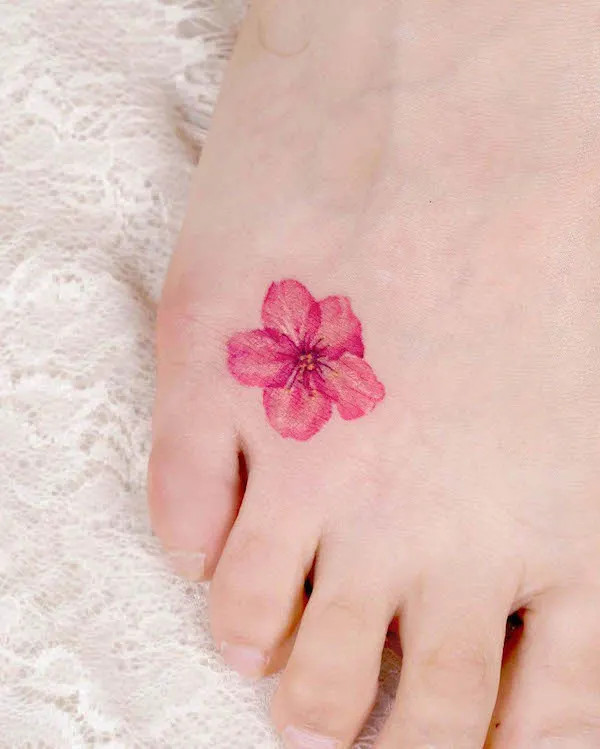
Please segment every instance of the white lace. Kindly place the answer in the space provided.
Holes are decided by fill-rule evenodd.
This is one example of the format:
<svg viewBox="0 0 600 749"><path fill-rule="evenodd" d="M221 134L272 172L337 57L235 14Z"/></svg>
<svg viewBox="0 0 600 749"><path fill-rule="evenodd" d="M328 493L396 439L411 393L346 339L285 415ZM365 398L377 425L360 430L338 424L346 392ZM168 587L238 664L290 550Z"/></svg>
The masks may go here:
<svg viewBox="0 0 600 749"><path fill-rule="evenodd" d="M150 532L145 503L145 476L153 382L152 332L155 307L171 247L182 218L187 182L205 132L223 68L242 10L243 0L0 0L0 748L62 747L267 749L278 745L266 709L275 679L248 686L224 667L210 639L206 618L206 588L183 583L170 573ZM358 747L371 746L375 725L380 723L396 678L395 661L386 660L384 688L377 712Z"/></svg>

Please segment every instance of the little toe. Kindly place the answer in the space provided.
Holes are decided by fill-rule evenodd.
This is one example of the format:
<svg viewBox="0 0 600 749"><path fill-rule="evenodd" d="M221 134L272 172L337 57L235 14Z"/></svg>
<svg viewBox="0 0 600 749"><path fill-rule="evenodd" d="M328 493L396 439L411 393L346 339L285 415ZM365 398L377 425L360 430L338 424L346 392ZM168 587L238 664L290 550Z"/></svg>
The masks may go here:
<svg viewBox="0 0 600 749"><path fill-rule="evenodd" d="M330 568L321 551L314 589L304 615L293 650L273 702L272 711L274 721L283 738L285 746L291 749L340 749L351 746L372 707L377 691L378 678L387 629L394 610L393 596L382 595L380 589L375 596L360 574L360 567L348 564L344 572Z"/></svg>
<svg viewBox="0 0 600 749"><path fill-rule="evenodd" d="M525 614L523 637L505 667L497 707L486 746L496 749L595 749L600 745L600 621L597 614L600 606L600 591L587 589L565 593L548 594L537 600Z"/></svg>
<svg viewBox="0 0 600 749"><path fill-rule="evenodd" d="M211 624L214 638L227 663L245 677L255 678L280 669L287 659L296 627L305 605L305 580L312 566L319 533L308 517L299 510L300 505L293 496L280 494L281 490L271 474L255 469L250 474L243 503L216 570L210 593Z"/></svg>
<svg viewBox="0 0 600 749"><path fill-rule="evenodd" d="M234 428L224 399L219 398L219 385L210 373L219 370L218 356L206 342L194 300L186 306L183 296L177 295L177 303L169 303L169 292L165 292L160 310L157 332L157 389L153 421L153 443L148 472L148 496L150 516L154 531L170 555L172 565L177 572L191 579L198 580L210 577L219 557L239 506L241 491Z"/></svg>
<svg viewBox="0 0 600 749"><path fill-rule="evenodd" d="M403 653L402 671L395 704L377 744L378 749L422 749L426 747L462 749L481 749L484 741L496 699L501 665L504 636L510 596L499 593L498 586L456 584L461 576L449 576L446 583L430 581L409 597L400 617L400 631Z"/></svg>

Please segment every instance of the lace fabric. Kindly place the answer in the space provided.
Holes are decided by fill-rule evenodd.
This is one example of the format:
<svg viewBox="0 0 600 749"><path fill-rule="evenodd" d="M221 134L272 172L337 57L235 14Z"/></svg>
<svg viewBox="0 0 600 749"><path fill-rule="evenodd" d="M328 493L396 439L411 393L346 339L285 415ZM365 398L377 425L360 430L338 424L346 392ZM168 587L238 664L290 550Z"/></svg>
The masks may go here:
<svg viewBox="0 0 600 749"><path fill-rule="evenodd" d="M187 584L171 574L150 531L145 502L145 477L153 383L153 329L155 308L171 248L183 216L187 182L202 143L243 3L203 0L0 0L0 497L0 745L1 749L105 747L266 749L279 746L268 717L268 702L277 679L247 685L225 668L212 643L207 625L206 586ZM357 747L372 746L375 729L389 705L397 675L396 660L385 657L378 708Z"/></svg>

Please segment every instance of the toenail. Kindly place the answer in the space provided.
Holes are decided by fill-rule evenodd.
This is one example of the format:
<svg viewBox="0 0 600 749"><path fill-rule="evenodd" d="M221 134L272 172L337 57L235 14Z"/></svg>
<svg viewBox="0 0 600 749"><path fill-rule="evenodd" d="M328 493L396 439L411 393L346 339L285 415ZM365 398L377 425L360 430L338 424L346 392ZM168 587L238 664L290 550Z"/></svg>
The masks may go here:
<svg viewBox="0 0 600 749"><path fill-rule="evenodd" d="M168 554L171 564L177 574L189 579L197 581L203 579L205 575L205 564L206 556L204 553L178 550L170 550Z"/></svg>
<svg viewBox="0 0 600 749"><path fill-rule="evenodd" d="M282 734L285 746L289 749L338 749L340 743L334 739L292 726L287 726Z"/></svg>
<svg viewBox="0 0 600 749"><path fill-rule="evenodd" d="M262 675L269 659L264 653L255 648L239 645L232 645L226 642L222 642L220 648L223 659L227 664L241 675L248 678L256 678Z"/></svg>

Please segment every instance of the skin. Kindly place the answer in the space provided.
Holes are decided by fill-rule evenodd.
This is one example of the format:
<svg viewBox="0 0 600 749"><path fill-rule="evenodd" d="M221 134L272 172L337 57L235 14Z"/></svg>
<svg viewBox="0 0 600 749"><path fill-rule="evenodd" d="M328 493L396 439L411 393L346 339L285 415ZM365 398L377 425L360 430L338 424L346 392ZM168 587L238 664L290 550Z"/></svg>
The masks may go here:
<svg viewBox="0 0 600 749"><path fill-rule="evenodd" d="M596 2L381 1L269 2L256 2L243 27L191 191L189 210L169 271L159 311L157 338L158 378L148 496L153 526L181 574L211 581L211 627L226 660L250 677L284 668L272 708L273 720L289 746L350 747L372 706L388 622L397 614L404 659L395 707L378 739L377 749L537 749L591 749L600 745L600 258L598 240L600 15ZM282 277L299 279L317 298L345 294L361 322L368 360L387 390L376 410L354 422L335 418L306 443L284 439L267 424L258 389L241 387L227 371L226 342L236 331L257 327L265 289ZM506 618L520 608L524 631L501 665ZM313 591L308 602L303 581L313 570Z"/></svg>

